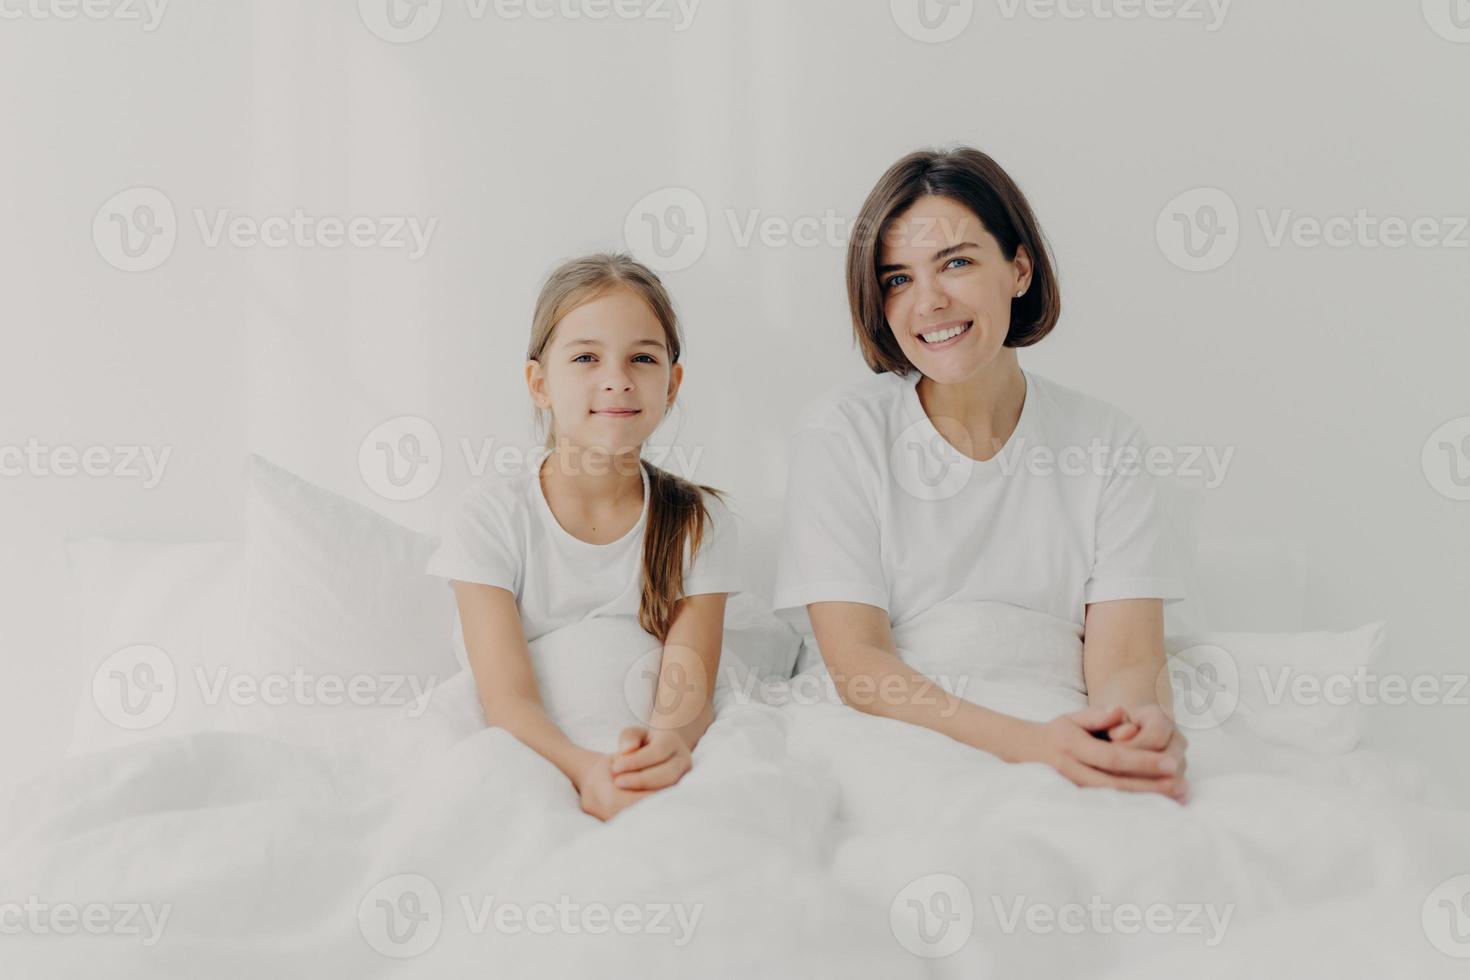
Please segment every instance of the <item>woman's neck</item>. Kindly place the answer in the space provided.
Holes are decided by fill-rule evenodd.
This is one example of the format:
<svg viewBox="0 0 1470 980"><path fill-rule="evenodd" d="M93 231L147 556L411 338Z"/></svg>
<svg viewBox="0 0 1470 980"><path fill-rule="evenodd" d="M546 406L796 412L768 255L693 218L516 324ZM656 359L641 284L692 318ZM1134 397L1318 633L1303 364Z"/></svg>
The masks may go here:
<svg viewBox="0 0 1470 980"><path fill-rule="evenodd" d="M955 441L939 420L951 427L958 425L976 452L967 454L979 459L988 459L1007 442L1018 424L1027 393L1027 383L1013 348L1002 348L1002 352L992 361L964 380L942 385L925 376L918 381L916 391L924 411L950 441Z"/></svg>

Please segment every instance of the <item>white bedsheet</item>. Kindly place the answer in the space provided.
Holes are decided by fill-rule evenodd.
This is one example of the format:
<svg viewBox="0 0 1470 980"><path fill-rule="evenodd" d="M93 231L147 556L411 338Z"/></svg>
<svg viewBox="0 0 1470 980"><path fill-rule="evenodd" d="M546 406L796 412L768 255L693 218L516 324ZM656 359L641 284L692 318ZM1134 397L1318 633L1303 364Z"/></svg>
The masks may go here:
<svg viewBox="0 0 1470 980"><path fill-rule="evenodd" d="M1078 789L1042 765L1007 765L940 735L777 690L774 705L727 697L685 780L603 824L582 813L566 779L504 731L480 728L465 678L420 719L357 732L341 748L302 748L250 734L188 735L68 760L54 773L10 790L0 803L0 903L101 904L117 924L131 905L133 933L65 936L28 929L0 938L0 976L150 978L655 976L776 977L1463 976L1467 963L1435 949L1420 919L1433 887L1470 869L1470 819L1430 803L1413 769L1367 752L1320 758L1214 732L1191 733L1192 800L1185 808L1160 797ZM494 926L494 908L508 902L545 924L559 902L577 932ZM651 928L635 934L590 934L579 916L603 906ZM955 667L964 643L951 633L910 631L902 639ZM1124 935L1126 908L1164 904L1177 929ZM1070 675L1060 671L1016 699L1064 698ZM994 662L983 658L966 696L994 693ZM1072 908L1091 917L1076 935L1036 918L1048 908L1075 924ZM931 916L916 943L919 910Z"/></svg>

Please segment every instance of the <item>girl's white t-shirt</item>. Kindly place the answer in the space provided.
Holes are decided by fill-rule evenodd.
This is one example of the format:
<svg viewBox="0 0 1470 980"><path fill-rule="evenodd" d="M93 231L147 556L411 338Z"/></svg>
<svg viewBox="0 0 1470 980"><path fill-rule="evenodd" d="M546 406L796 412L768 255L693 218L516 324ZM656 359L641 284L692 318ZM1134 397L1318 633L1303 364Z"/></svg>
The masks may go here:
<svg viewBox="0 0 1470 980"><path fill-rule="evenodd" d="M636 524L614 543L592 544L576 538L558 523L542 492L539 461L522 474L486 477L467 489L444 524L439 546L428 562L426 573L444 578L501 587L514 594L527 642L563 626L600 616L637 615L643 586L642 553L650 500L648 471L642 464L643 506ZM740 593L739 528L735 513L720 500L707 493L704 498L708 515L698 555L691 560L686 537L683 594ZM455 644L462 667L468 665L456 609Z"/></svg>
<svg viewBox="0 0 1470 980"><path fill-rule="evenodd" d="M1083 626L1087 603L1133 597L1158 597L1173 603L1185 595L1160 505L1158 488L1145 457L1149 444L1137 422L1107 403L1025 370L1026 395L1017 427L1001 451L987 461L975 461L948 443L925 413L917 393L920 372L901 377L890 372L840 387L806 406L790 439L788 484L773 601L776 613L810 636L805 604L824 601L857 602L885 609L895 627L949 600L995 600L1046 613Z"/></svg>

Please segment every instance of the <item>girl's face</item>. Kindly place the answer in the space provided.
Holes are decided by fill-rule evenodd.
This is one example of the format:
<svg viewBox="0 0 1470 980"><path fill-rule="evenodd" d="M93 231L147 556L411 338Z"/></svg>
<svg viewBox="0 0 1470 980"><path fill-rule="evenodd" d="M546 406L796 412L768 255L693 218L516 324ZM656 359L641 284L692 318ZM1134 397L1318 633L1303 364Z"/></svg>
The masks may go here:
<svg viewBox="0 0 1470 980"><path fill-rule="evenodd" d="M597 454L614 456L637 450L658 426L675 397L682 378L682 365L671 363L662 327L650 307L632 290L619 287L575 308L557 323L539 361L527 361L527 383L536 406L551 411L559 443Z"/></svg>
<svg viewBox="0 0 1470 980"><path fill-rule="evenodd" d="M892 221L879 242L878 273L887 321L902 352L921 373L939 384L963 381L991 363L1002 348L1009 329L1012 300L1029 284L1032 262L1024 246L1019 246L1014 260L1005 259L999 244L973 212L952 198L929 195L921 198Z"/></svg>

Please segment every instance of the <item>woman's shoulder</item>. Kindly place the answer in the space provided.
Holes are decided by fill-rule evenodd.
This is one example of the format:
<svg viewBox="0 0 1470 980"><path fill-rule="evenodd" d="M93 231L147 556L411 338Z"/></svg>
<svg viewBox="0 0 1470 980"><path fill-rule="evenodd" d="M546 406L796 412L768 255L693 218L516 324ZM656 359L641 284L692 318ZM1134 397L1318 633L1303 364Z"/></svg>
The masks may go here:
<svg viewBox="0 0 1470 980"><path fill-rule="evenodd" d="M853 432L882 427L898 404L908 380L890 372L884 372L842 383L809 399L798 412L792 427L793 432L809 429L828 429Z"/></svg>
<svg viewBox="0 0 1470 980"><path fill-rule="evenodd" d="M1029 370L1025 372L1029 383L1034 384L1038 410L1035 414L1046 418L1048 426L1057 429L1059 435L1085 439L1095 437L1111 440L1126 439L1140 429L1139 423L1130 415L1108 400ZM1028 400L1033 396L1028 392Z"/></svg>

